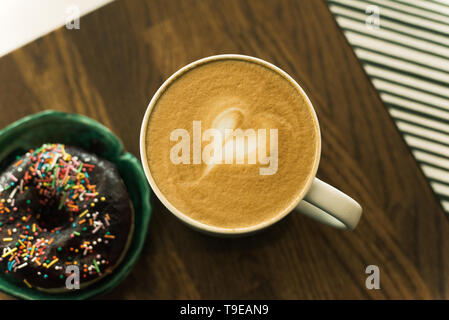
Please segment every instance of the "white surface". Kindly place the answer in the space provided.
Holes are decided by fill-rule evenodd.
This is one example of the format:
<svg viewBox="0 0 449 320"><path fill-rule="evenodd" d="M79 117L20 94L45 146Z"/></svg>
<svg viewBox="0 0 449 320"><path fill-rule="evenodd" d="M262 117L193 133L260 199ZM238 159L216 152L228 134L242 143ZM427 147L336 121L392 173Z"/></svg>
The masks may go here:
<svg viewBox="0 0 449 320"><path fill-rule="evenodd" d="M70 14L67 10L72 6L76 6L79 10L81 16L94 10L114 0L0 0L0 57L52 31L57 28L66 24L66 21ZM82 28L82 19L80 19L80 28Z"/></svg>

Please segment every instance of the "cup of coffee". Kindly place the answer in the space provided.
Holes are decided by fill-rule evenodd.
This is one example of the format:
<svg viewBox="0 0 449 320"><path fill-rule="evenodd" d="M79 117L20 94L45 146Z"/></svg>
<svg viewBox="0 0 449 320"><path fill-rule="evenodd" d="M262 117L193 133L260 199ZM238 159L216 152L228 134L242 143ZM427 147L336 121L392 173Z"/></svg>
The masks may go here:
<svg viewBox="0 0 449 320"><path fill-rule="evenodd" d="M331 226L343 229L355 229L363 210L358 203L344 193L316 178L316 174L320 160L321 142L319 123L311 102L299 84L285 72L272 64L260 59L243 55L227 54L203 58L180 69L165 81L150 101L143 120L140 137L141 160L148 180L154 192L163 204L179 219L193 228L213 235L228 236L249 234L263 229L275 223L293 211L297 211Z"/></svg>

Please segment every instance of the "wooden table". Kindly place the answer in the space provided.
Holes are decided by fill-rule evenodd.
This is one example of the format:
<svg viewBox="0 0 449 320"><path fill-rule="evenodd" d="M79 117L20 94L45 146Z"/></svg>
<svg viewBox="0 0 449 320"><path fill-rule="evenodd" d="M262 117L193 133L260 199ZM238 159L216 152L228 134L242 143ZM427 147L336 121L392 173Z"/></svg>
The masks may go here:
<svg viewBox="0 0 449 320"><path fill-rule="evenodd" d="M29 114L49 108L85 114L100 121L120 136L127 150L139 156L139 129L144 112L151 97L166 78L180 67L199 58L220 53L239 53L260 57L284 69L302 84L315 106L322 129L322 157L318 176L346 192L360 202L364 208L364 216L355 232L347 232L336 230L294 213L270 229L253 237L233 240L211 238L186 228L155 199L153 215L145 248L130 276L117 288L103 298L134 299L222 298L313 299L380 299L449 298L449 224L433 193L325 4L322 0L285 0L281 1L243 0L209 0L187 1L163 0L130 0L115 2L82 18L79 30L60 29L0 59L0 127ZM367 290L365 268L372 263L380 268L380 290Z"/></svg>

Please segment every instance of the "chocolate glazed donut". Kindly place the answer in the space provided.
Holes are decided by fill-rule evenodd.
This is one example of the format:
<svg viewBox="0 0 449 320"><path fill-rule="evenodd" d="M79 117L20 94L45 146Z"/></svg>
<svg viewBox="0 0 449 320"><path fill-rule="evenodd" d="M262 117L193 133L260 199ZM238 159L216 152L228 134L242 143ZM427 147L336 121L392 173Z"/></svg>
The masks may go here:
<svg viewBox="0 0 449 320"><path fill-rule="evenodd" d="M60 292L66 290L66 280L72 280L73 265L79 268L80 287L84 288L112 271L122 259L129 245L132 235L134 213L126 188L115 166L108 161L77 148L58 144L46 144L35 150L31 150L8 167L0 176L0 267L3 272L18 279L28 286L51 292Z"/></svg>

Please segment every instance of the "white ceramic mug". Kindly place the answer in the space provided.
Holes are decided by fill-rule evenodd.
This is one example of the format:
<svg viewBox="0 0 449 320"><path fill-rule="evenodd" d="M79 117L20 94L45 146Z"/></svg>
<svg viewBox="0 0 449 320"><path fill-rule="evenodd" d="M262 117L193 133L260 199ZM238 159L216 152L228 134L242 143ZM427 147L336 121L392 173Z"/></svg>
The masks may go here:
<svg viewBox="0 0 449 320"><path fill-rule="evenodd" d="M354 200L344 193L315 177L319 164L321 149L321 139L319 125L316 115L311 102L299 84L284 71L270 63L260 59L248 56L233 54L227 54L207 57L196 61L185 66L175 73L165 81L152 98L146 111L142 124L140 136L140 151L142 164L147 178L154 192L165 206L177 217L183 222L199 231L214 235L225 236L232 236L250 234L261 230L275 223L280 220L295 209L297 211L328 225L342 229L354 229L359 222L362 212L361 206ZM235 229L217 227L204 224L189 217L173 206L162 193L157 186L154 180L149 167L146 155L146 146L145 142L147 125L153 108L161 95L171 82L185 72L200 64L213 60L221 60L224 59L235 59L255 62L264 65L277 72L290 81L305 98L314 116L318 130L318 153L310 177L297 200L284 212L271 219L257 225L243 228L233 228Z"/></svg>

